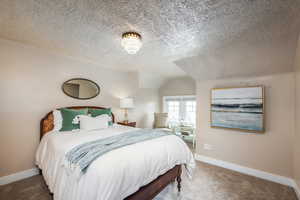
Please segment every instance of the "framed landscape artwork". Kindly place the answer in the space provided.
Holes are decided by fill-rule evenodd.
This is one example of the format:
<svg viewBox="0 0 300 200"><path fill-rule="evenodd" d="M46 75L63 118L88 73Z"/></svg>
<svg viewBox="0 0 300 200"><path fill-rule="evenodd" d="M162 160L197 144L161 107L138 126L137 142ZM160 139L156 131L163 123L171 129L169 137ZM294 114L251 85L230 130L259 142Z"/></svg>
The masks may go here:
<svg viewBox="0 0 300 200"><path fill-rule="evenodd" d="M264 86L253 86L251 87L227 88L215 88L211 90L211 127L220 128L226 128L239 130L244 131L253 132L257 132L261 133L264 132Z"/></svg>

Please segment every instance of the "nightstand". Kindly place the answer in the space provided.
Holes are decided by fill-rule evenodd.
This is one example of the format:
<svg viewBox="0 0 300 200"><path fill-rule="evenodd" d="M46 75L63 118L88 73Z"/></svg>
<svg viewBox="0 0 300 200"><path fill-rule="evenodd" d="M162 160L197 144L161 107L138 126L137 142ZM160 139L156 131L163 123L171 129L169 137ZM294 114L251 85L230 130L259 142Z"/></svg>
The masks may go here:
<svg viewBox="0 0 300 200"><path fill-rule="evenodd" d="M122 122L117 122L117 124L124 125L125 126L136 127L136 122L130 122L126 123Z"/></svg>

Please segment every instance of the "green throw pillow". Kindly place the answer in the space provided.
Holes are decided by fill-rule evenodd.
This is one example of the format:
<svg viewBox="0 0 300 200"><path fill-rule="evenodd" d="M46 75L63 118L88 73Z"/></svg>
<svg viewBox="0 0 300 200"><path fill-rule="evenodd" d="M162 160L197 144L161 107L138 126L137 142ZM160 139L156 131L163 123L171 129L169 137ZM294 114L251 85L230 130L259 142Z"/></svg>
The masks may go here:
<svg viewBox="0 0 300 200"><path fill-rule="evenodd" d="M81 109L77 110L73 109L60 109L63 120L62 125L62 129L61 127L60 131L68 131L80 128L79 121L77 123L75 117L76 118L79 115L87 115L88 113L88 109ZM75 118L75 121L72 120L74 120Z"/></svg>
<svg viewBox="0 0 300 200"><path fill-rule="evenodd" d="M97 109L89 108L89 115L90 113L92 117L96 117L100 115L105 114L109 115L111 118L112 116L111 108L105 109ZM109 121L109 126L111 126L113 124L112 121Z"/></svg>

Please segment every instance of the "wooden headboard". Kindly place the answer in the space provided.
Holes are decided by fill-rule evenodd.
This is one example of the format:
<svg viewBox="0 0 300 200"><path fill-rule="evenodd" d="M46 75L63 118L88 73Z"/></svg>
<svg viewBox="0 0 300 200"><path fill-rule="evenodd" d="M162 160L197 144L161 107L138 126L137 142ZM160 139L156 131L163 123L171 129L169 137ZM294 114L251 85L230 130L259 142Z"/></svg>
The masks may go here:
<svg viewBox="0 0 300 200"><path fill-rule="evenodd" d="M54 126L54 121L53 112L51 111L41 120L40 125L40 139L46 134L50 131L53 130ZM108 109L103 107L89 106L74 106L72 107L66 107L64 108L73 109L84 109L88 108L97 109ZM112 115L112 121L115 122L115 118L113 112ZM59 109L61 109L60 107Z"/></svg>

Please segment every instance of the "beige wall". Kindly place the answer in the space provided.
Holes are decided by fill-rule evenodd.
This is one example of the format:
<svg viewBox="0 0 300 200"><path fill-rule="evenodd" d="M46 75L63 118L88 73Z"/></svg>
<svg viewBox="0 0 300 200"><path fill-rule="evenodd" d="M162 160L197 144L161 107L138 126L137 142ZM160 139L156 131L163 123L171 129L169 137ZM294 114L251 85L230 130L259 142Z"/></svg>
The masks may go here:
<svg viewBox="0 0 300 200"><path fill-rule="evenodd" d="M253 78L217 80L197 82L197 153L202 155L256 169L265 171L283 176L292 177L293 147L295 96L294 73L287 73L283 74L273 75ZM223 129L210 128L210 89L216 87L241 86L247 86L250 85L265 85L265 118L266 132L262 134L247 133L243 132ZM212 150L205 150L203 147L204 143L212 145Z"/></svg>
<svg viewBox="0 0 300 200"><path fill-rule="evenodd" d="M171 96L190 95L196 95L196 81L190 77L179 77L177 78L173 78L168 80L163 83L159 89L160 100L160 104L161 112L163 109L163 99L162 101L163 96Z"/></svg>
<svg viewBox="0 0 300 200"><path fill-rule="evenodd" d="M299 37L297 50L295 62L296 86L296 120L295 137L293 141L294 141L294 177L297 183L299 188L300 188L300 37Z"/></svg>
<svg viewBox="0 0 300 200"><path fill-rule="evenodd" d="M83 63L49 53L42 50L6 40L0 40L0 91L1 95L0 102L0 125L1 129L0 136L0 177L6 175L34 167L34 156L39 140L39 124L40 120L46 113L55 108L60 107L76 105L91 105L112 107L118 120L123 119L123 113L119 108L119 99L130 96L135 99L136 108L130 111L130 119L137 121L139 127L152 127L153 113L159 109L158 101L159 101L158 91L154 89L142 89L138 88L138 79L137 74L131 73L114 71L106 69L87 63ZM96 82L102 90L99 96L90 100L76 100L65 95L61 90L61 86L64 81L76 77L88 78Z"/></svg>

